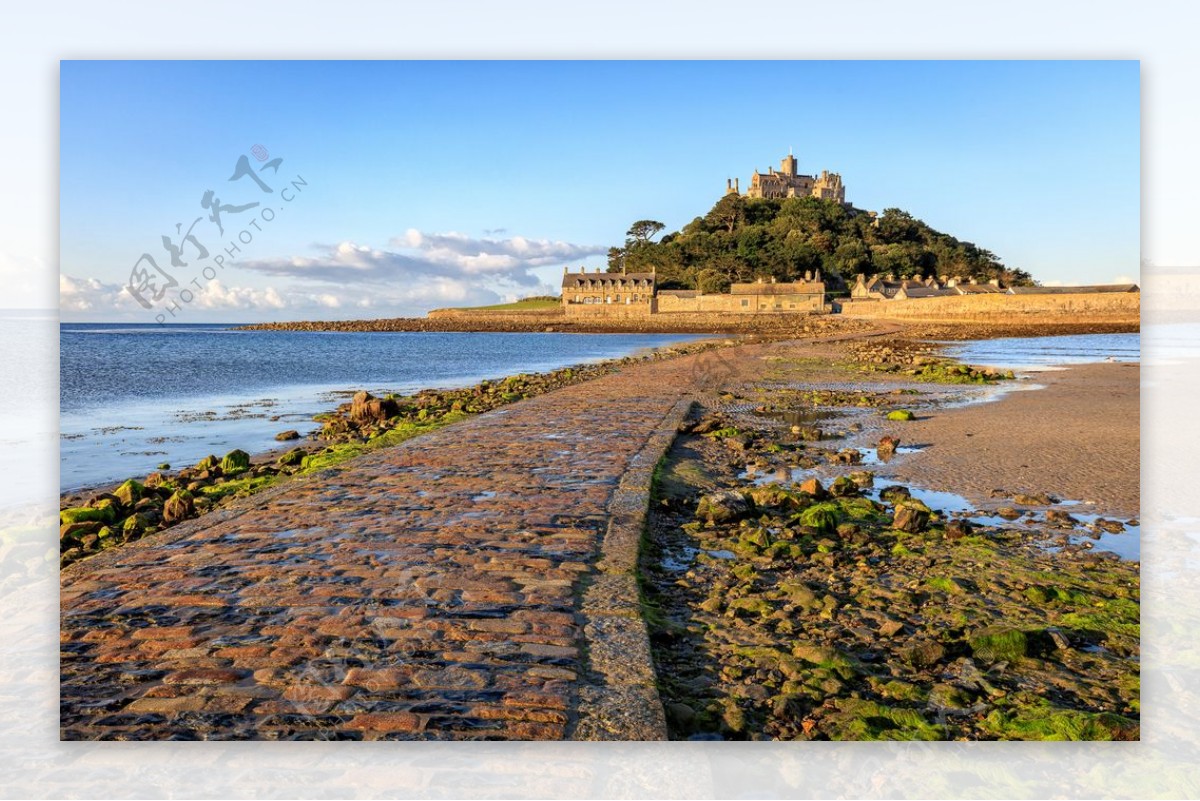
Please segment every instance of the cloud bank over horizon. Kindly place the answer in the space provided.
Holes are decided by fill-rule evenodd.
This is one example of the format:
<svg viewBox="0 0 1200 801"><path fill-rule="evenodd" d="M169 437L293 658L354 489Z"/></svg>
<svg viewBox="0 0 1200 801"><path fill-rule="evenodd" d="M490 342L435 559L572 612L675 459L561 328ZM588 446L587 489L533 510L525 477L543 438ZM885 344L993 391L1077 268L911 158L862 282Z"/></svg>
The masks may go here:
<svg viewBox="0 0 1200 801"><path fill-rule="evenodd" d="M456 232L433 233L412 229L390 239L385 249L343 240L336 244L313 244L314 254L252 259L228 265L248 278L246 286L231 283L232 272L189 287L193 296L169 322L243 316L264 319L339 318L420 315L435 307L447 305L487 305L534 294L557 294L558 290L536 273L536 269L564 265L607 252L606 247L514 236L506 238L477 238ZM152 323L160 309L150 313L139 307L123 286L94 278L60 274L60 313L67 320L141 319Z"/></svg>

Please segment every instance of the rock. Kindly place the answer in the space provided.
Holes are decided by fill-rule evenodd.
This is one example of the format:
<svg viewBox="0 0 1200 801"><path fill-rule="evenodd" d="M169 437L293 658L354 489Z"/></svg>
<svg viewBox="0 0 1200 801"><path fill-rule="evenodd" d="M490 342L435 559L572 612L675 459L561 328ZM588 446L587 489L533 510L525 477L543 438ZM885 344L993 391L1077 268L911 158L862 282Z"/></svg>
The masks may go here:
<svg viewBox="0 0 1200 801"><path fill-rule="evenodd" d="M838 525L840 521L839 509L836 503L817 503L802 511L798 517L798 521L801 526L810 527L817 535L836 535Z"/></svg>
<svg viewBox="0 0 1200 801"><path fill-rule="evenodd" d="M1007 520L1014 520L1020 518L1022 514L1021 512L1011 507L1001 507L996 510L996 515Z"/></svg>
<svg viewBox="0 0 1200 801"><path fill-rule="evenodd" d="M900 651L901 658L911 666L919 668L930 667L940 662L945 658L946 650L942 644L934 641L920 641L908 645Z"/></svg>
<svg viewBox="0 0 1200 801"><path fill-rule="evenodd" d="M1066 526L1073 526L1078 524L1078 520L1069 514L1061 510L1054 509L1050 509L1045 512L1045 518L1047 522L1055 525Z"/></svg>
<svg viewBox="0 0 1200 801"><path fill-rule="evenodd" d="M275 435L275 441L288 441L301 438L299 432L295 430L286 430Z"/></svg>
<svg viewBox="0 0 1200 801"><path fill-rule="evenodd" d="M292 466L299 465L303 460L307 454L306 450L302 448L294 448L278 457L276 463L281 466Z"/></svg>
<svg viewBox="0 0 1200 801"><path fill-rule="evenodd" d="M899 438L892 436L883 436L877 444L877 454L881 460L886 461L890 459L895 454L896 450L900 443Z"/></svg>
<svg viewBox="0 0 1200 801"><path fill-rule="evenodd" d="M1119 521L1103 518L1099 518L1093 523L1096 527L1105 532L1117 534L1125 532L1125 524Z"/></svg>
<svg viewBox="0 0 1200 801"><path fill-rule="evenodd" d="M859 487L864 489L872 487L874 482L874 473L867 471L854 471L849 474L849 478Z"/></svg>
<svg viewBox="0 0 1200 801"><path fill-rule="evenodd" d="M840 451L831 458L835 463L850 464L857 464L861 462L863 457L862 453L858 450L853 448L848 448Z"/></svg>
<svg viewBox="0 0 1200 801"><path fill-rule="evenodd" d="M932 512L929 507L919 501L910 498L895 503L893 521L892 525L895 529L911 533L916 533L927 530Z"/></svg>
<svg viewBox="0 0 1200 801"><path fill-rule="evenodd" d="M928 703L932 708L946 710L963 710L969 708L974 702L974 696L966 690L947 683L935 683L929 691Z"/></svg>
<svg viewBox="0 0 1200 801"><path fill-rule="evenodd" d="M165 503L163 509L163 519L166 523L171 524L179 522L194 514L195 508L193 495L184 489L172 494Z"/></svg>
<svg viewBox="0 0 1200 801"><path fill-rule="evenodd" d="M911 497L911 492L907 487L900 485L891 485L883 488L880 492L880 499L890 503L894 503Z"/></svg>
<svg viewBox="0 0 1200 801"><path fill-rule="evenodd" d="M1061 650L1067 650L1072 646L1069 638L1061 629L1052 626L1045 629L1045 633L1050 639L1056 649Z"/></svg>
<svg viewBox="0 0 1200 801"><path fill-rule="evenodd" d="M84 535L96 533L103 525L101 522L92 520L67 523L60 526L60 542L66 540L80 540Z"/></svg>
<svg viewBox="0 0 1200 801"><path fill-rule="evenodd" d="M757 550L761 551L769 547L772 543L771 539L767 530L761 526L751 529L742 535L740 542Z"/></svg>
<svg viewBox="0 0 1200 801"><path fill-rule="evenodd" d="M226 454L222 460L220 465L222 473L226 475L234 475L248 469L250 465L250 455L241 449L236 449Z"/></svg>
<svg viewBox="0 0 1200 801"><path fill-rule="evenodd" d="M209 455L196 464L193 469L198 472L208 471L219 465L220 461L215 455Z"/></svg>
<svg viewBox="0 0 1200 801"><path fill-rule="evenodd" d="M145 488L156 489L166 482L166 477L160 472L150 473L145 479L144 484Z"/></svg>
<svg viewBox="0 0 1200 801"><path fill-rule="evenodd" d="M700 435L714 432L724 427L724 423L719 417L709 416L698 421L690 426L687 432Z"/></svg>
<svg viewBox="0 0 1200 801"><path fill-rule="evenodd" d="M1049 506L1058 501L1045 493L1037 493L1035 494L1017 494L1013 496L1013 502L1019 505L1034 506Z"/></svg>
<svg viewBox="0 0 1200 801"><path fill-rule="evenodd" d="M113 491L113 495L126 507L131 507L139 500L140 500L147 487L132 479L126 481Z"/></svg>
<svg viewBox="0 0 1200 801"><path fill-rule="evenodd" d="M160 463L157 467L158 470L167 470L171 469L171 464L163 462L165 463Z"/></svg>
<svg viewBox="0 0 1200 801"><path fill-rule="evenodd" d="M1003 661L1013 661L1027 655L1028 641L1024 632L1007 626L992 626L980 630L971 635L968 641L975 656L986 661L996 662Z"/></svg>
<svg viewBox="0 0 1200 801"><path fill-rule="evenodd" d="M667 719L675 729L690 729L696 718L696 712L692 707L680 702L674 702L667 705L666 710Z"/></svg>
<svg viewBox="0 0 1200 801"><path fill-rule="evenodd" d="M360 391L353 396L349 416L351 420L359 424L383 422L399 414L399 404L392 398L382 399L376 398L366 391Z"/></svg>
<svg viewBox="0 0 1200 801"><path fill-rule="evenodd" d="M899 409L890 412L886 415L886 419L893 421L910 421L915 420L915 416L910 410Z"/></svg>
<svg viewBox="0 0 1200 801"><path fill-rule="evenodd" d="M782 507L796 509L803 505L803 501L793 492L778 485L773 484L752 488L745 493L756 507L769 508L778 508Z"/></svg>
<svg viewBox="0 0 1200 801"><path fill-rule="evenodd" d="M798 489L801 492L809 495L817 500L821 500L827 497L827 493L825 489L817 478L810 478L799 484Z"/></svg>
<svg viewBox="0 0 1200 801"><path fill-rule="evenodd" d="M886 637L893 637L903 631L904 626L900 621L894 620L886 620L880 624L879 631L880 635Z"/></svg>
<svg viewBox="0 0 1200 801"><path fill-rule="evenodd" d="M945 537L949 540L958 540L970 535L973 529L973 525L969 521L963 520L952 520L945 525Z"/></svg>
<svg viewBox="0 0 1200 801"><path fill-rule="evenodd" d="M123 537L126 541L138 539L148 526L148 521L146 517L140 514L135 514L126 518L122 526L122 533Z"/></svg>
<svg viewBox="0 0 1200 801"><path fill-rule="evenodd" d="M815 442L824 439L824 431L820 428L815 426L799 425L793 425L791 429L792 434L802 441L810 441Z"/></svg>
<svg viewBox="0 0 1200 801"><path fill-rule="evenodd" d="M832 482L829 488L829 493L835 497L853 497L859 494L857 484L849 478L845 476L840 476Z"/></svg>
<svg viewBox="0 0 1200 801"><path fill-rule="evenodd" d="M106 505L94 507L79 507L60 510L60 526L75 523L93 521L101 523L108 523L115 522L116 512L114 505L109 501Z"/></svg>
<svg viewBox="0 0 1200 801"><path fill-rule="evenodd" d="M749 515L752 511L750 502L739 492L732 490L725 490L706 495L701 498L697 507L696 516L701 519L705 519L712 523L734 522Z"/></svg>

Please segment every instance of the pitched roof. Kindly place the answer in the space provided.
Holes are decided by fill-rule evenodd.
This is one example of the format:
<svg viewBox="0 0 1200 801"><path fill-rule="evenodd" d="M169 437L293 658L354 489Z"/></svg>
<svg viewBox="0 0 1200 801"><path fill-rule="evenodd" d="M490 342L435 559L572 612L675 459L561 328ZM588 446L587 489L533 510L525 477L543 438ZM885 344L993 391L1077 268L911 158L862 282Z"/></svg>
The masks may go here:
<svg viewBox="0 0 1200 801"><path fill-rule="evenodd" d="M995 294L1004 293L1005 290L997 286L988 283L978 284L961 283L955 285L954 289L960 294Z"/></svg>
<svg viewBox="0 0 1200 801"><path fill-rule="evenodd" d="M1085 293L1116 293L1139 292L1138 284L1128 284L1094 285L1066 286L1027 286L1011 287L1008 291L1012 294L1062 294Z"/></svg>
<svg viewBox="0 0 1200 801"><path fill-rule="evenodd" d="M599 282L609 285L615 285L619 281L631 282L638 281L647 281L652 287L656 282L656 273L604 273L582 272L580 273L564 273L562 284L563 288L568 286L575 287L584 286L588 282Z"/></svg>

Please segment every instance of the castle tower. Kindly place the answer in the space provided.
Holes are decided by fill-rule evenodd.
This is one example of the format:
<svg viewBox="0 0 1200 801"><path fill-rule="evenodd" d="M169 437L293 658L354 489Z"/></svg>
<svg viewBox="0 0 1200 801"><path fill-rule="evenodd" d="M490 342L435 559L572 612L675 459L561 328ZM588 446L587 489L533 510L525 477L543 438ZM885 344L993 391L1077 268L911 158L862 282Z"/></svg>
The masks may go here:
<svg viewBox="0 0 1200 801"><path fill-rule="evenodd" d="M784 175L790 177L795 177L797 174L797 160L789 151L789 155L781 160L781 168L780 172Z"/></svg>

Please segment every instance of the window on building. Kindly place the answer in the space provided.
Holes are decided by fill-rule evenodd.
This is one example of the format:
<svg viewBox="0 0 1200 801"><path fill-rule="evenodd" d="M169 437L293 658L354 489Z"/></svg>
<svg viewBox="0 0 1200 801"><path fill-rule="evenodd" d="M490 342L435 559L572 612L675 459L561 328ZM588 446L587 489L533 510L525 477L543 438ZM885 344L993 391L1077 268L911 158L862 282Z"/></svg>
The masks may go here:
<svg viewBox="0 0 1200 801"><path fill-rule="evenodd" d="M749 304L749 302L746 298L741 301L741 305L743 308L747 308Z"/></svg>

